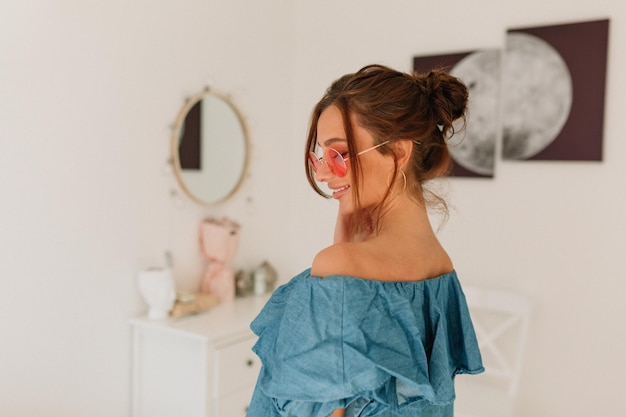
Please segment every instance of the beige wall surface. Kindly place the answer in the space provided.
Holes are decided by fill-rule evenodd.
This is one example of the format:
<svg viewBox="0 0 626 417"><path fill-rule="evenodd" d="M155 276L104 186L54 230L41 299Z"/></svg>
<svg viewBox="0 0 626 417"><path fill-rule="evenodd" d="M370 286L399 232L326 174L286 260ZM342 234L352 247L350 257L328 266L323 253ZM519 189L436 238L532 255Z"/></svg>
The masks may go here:
<svg viewBox="0 0 626 417"><path fill-rule="evenodd" d="M141 1L9 0L0 3L0 157L0 263L3 271L0 280L0 416L128 416L130 408L130 336L129 319L145 312L146 307L137 290L137 274L140 269L165 265L165 251L172 252L176 284L184 289L196 288L204 264L198 246L198 223L204 216L230 216L242 223L242 240L235 266L254 267L267 258L280 267L287 261L286 251L279 249L287 204L275 204L286 199L284 179L277 179L273 157L290 133L286 115L290 111L292 7L283 0L256 2L223 0ZM249 174L237 195L223 205L201 208L183 195L167 165L171 127L185 99L201 91L207 85L231 96L245 118L253 146Z"/></svg>

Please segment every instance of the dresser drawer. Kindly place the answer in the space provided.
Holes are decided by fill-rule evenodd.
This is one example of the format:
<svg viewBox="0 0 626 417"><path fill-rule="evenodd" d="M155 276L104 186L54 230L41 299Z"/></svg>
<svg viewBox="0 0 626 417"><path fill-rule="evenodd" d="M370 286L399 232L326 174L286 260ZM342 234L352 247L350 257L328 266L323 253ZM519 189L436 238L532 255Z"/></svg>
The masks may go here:
<svg viewBox="0 0 626 417"><path fill-rule="evenodd" d="M256 355L251 349L257 338L253 336L242 341L222 347L215 352L215 360L217 376L216 378L217 384L214 391L216 397L221 397L248 387L255 385L261 366L260 361Z"/></svg>
<svg viewBox="0 0 626 417"><path fill-rule="evenodd" d="M218 417L245 417L247 412L254 389L254 385L241 390L224 396L217 399L216 408Z"/></svg>

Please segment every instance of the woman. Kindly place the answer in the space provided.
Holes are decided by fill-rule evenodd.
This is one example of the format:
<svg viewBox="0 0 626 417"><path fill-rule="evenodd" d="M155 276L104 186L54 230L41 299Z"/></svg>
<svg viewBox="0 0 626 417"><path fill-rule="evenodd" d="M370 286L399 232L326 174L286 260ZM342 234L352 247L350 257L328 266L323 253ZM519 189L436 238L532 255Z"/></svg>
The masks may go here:
<svg viewBox="0 0 626 417"><path fill-rule="evenodd" d="M318 183L324 183L339 204L333 244L316 255L311 267L277 290L251 326L259 338L254 348L263 365L248 413L248 417L294 416L300 417L319 416L453 416L454 376L459 373L480 373L483 369L467 306L451 260L439 242L429 221L427 207L446 209L443 199L425 190L425 182L446 175L451 164L446 141L454 132L454 121L464 122L468 96L467 88L461 81L440 70L421 75L409 75L378 65L371 65L335 81L314 109L307 141L307 171L309 182L317 193L325 195Z"/></svg>

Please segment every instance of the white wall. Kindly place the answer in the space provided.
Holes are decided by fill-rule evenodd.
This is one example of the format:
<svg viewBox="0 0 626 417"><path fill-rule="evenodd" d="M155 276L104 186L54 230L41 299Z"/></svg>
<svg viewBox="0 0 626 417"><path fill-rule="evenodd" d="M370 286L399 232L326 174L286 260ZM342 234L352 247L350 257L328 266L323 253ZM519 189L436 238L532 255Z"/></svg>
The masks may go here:
<svg viewBox="0 0 626 417"><path fill-rule="evenodd" d="M130 349L128 319L145 311L135 285L138 269L163 264L165 250L173 251L178 286L195 288L203 265L197 243L197 224L203 216L228 214L243 224L241 246L236 265L255 266L265 257L281 267L288 259L279 244L286 206L274 202L286 199L284 178L278 177L272 157L290 134L291 64L292 5L285 0L245 1L221 0L152 1L3 0L0 5L0 260L0 416L127 416L129 411L129 371ZM214 208L200 208L183 197L183 207L178 207L169 196L171 188L177 189L173 175L165 173L171 126L185 98L200 91L206 84L231 95L247 120L253 146L249 177L234 200Z"/></svg>
<svg viewBox="0 0 626 417"><path fill-rule="evenodd" d="M302 174L302 148L309 111L332 79L374 61L410 71L412 55L502 46L505 28L611 17L604 163L515 163L499 161L495 180L451 180L450 201L456 208L441 235L464 281L516 289L531 295L537 304L522 391L524 413L530 416L620 416L626 414L626 402L621 392L626 344L623 272L618 262L626 242L626 197L624 189L626 142L622 140L625 86L619 78L626 68L624 23L626 8L620 0L584 2L556 0L441 2L355 0L351 1L225 0L148 1L4 0L0 6L0 263L0 416L124 416L128 414L130 347L127 320L145 310L136 288L137 269L162 263L165 249L173 252L177 284L189 288L195 286L202 268L196 237L197 222L206 215L228 215L243 223L242 244L235 265L250 268L266 258L279 267L283 281L309 264L316 251L330 242L335 205L318 197L309 189ZM250 174L234 199L214 208L199 208L184 197L180 208L168 194L178 186L165 170L171 125L185 97L195 93L207 83L232 95L247 120L253 146Z"/></svg>
<svg viewBox="0 0 626 417"><path fill-rule="evenodd" d="M563 0L494 1L488 0L429 2L392 0L387 2L319 0L315 2L299 1L296 10L294 76L294 129L296 136L303 137L310 110L331 81L366 64L376 62L411 71L413 55L420 55L503 47L505 30L509 28L611 18L606 110L604 162L600 163L507 162L498 160L495 180L457 179L448 181L450 202L455 208L448 223L439 235L453 257L461 279L468 283L514 289L530 295L536 304L521 393L522 415L537 417L570 416L621 416L626 414L626 400L623 394L626 350L626 334L624 330L626 277L622 264L623 252L626 247L626 172L623 110L626 106L626 85L622 79L626 66L626 6L619 0L590 2ZM294 257L301 264L310 262L311 252L329 243L334 214L333 202L318 201L301 176L294 179L293 191ZM301 153L301 143L293 145L293 154ZM301 220L308 212L308 221Z"/></svg>

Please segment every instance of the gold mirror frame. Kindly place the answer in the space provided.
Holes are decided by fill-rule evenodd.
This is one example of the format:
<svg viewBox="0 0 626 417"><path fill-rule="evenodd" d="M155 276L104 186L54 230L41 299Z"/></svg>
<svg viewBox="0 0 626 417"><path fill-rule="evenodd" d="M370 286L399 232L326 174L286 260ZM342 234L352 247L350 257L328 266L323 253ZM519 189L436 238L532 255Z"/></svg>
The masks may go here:
<svg viewBox="0 0 626 417"><path fill-rule="evenodd" d="M210 206L220 203L231 197L240 187L247 172L250 148L247 128L239 111L227 96L216 92L207 87L203 91L187 100L177 116L171 139L171 147L172 165L178 182L188 196L200 204ZM198 147L190 152L196 159L193 167L182 168L180 147L184 136L189 136L185 131L194 130ZM193 110L194 118L187 120ZM208 104L205 110L204 103ZM190 155L187 151L185 155Z"/></svg>

